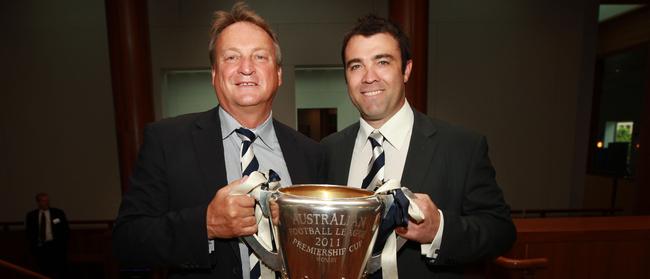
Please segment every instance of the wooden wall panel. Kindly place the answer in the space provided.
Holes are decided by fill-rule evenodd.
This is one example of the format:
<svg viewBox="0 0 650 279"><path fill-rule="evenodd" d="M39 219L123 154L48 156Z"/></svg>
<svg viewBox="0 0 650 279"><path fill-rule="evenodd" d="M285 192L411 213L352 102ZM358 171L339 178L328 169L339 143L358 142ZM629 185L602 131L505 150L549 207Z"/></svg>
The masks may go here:
<svg viewBox="0 0 650 279"><path fill-rule="evenodd" d="M620 217L590 217L514 219L518 230L518 239L512 250L508 253L507 257L519 259L548 258L548 267L537 271L534 278L650 278L650 216L624 216Z"/></svg>

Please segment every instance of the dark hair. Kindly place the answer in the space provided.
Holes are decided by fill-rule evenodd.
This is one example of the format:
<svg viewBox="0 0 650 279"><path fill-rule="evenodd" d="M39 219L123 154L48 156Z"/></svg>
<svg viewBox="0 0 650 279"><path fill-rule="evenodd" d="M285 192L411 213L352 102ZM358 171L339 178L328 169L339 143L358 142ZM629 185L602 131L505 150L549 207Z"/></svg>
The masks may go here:
<svg viewBox="0 0 650 279"><path fill-rule="evenodd" d="M215 60L214 55L216 42L218 37L224 29L233 24L239 22L249 22L263 29L272 39L275 50L276 64L281 66L281 52L277 36L276 35L265 20L251 9L243 2L235 3L230 12L222 11L216 11L214 14L210 34L209 51L209 55L211 66L214 66Z"/></svg>
<svg viewBox="0 0 650 279"><path fill-rule="evenodd" d="M369 37L376 34L383 33L387 33L397 40L401 54L402 65L401 66L403 74L406 68L406 62L411 59L410 45L408 38L397 24L387 19L379 17L373 14L370 14L358 19L357 24L344 36L341 54L343 65L345 68L345 50L350 39L356 35L361 35L365 37Z"/></svg>
<svg viewBox="0 0 650 279"><path fill-rule="evenodd" d="M39 193L38 192L35 196L35 200L38 202L40 198L44 196L48 196L48 194L43 192Z"/></svg>

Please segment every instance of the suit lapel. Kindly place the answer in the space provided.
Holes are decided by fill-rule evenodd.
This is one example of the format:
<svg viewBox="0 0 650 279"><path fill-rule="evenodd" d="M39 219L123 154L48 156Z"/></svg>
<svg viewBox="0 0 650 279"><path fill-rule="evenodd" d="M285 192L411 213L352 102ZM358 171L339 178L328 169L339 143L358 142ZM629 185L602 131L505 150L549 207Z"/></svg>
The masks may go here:
<svg viewBox="0 0 650 279"><path fill-rule="evenodd" d="M411 138L401 181L403 187L407 187L416 192L421 192L423 179L436 150L437 146L434 137L436 130L432 122L428 120L428 116L414 110L414 121Z"/></svg>
<svg viewBox="0 0 650 279"><path fill-rule="evenodd" d="M304 159L305 161L304 155L300 152L300 148L296 148L296 141L287 130L288 128L283 124L273 119L273 125L275 133L280 145L284 160L287 166L287 168L291 177L292 184L299 184L309 182L309 171L305 168Z"/></svg>
<svg viewBox="0 0 650 279"><path fill-rule="evenodd" d="M196 127L192 132L192 137L196 153L204 179L207 201L210 200L219 188L227 184L227 178L224 160L224 154L220 124L217 107L201 115L195 123Z"/></svg>
<svg viewBox="0 0 650 279"><path fill-rule="evenodd" d="M224 153L218 108L218 107L202 114L195 123L195 128L192 132L192 138L197 158L203 175L206 204L210 202L218 189L228 184L224 158ZM237 262L240 262L238 241L229 241L232 251Z"/></svg>

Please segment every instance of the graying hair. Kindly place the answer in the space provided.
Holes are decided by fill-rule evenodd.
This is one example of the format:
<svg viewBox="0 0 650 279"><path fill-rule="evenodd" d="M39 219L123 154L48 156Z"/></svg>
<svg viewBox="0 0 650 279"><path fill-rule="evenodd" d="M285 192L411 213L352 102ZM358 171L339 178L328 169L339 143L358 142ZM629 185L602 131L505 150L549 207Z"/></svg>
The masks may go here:
<svg viewBox="0 0 650 279"><path fill-rule="evenodd" d="M213 19L210 33L209 52L209 56L211 65L213 68L215 61L215 46L218 37L224 29L233 24L239 22L249 22L263 29L272 39L275 50L276 64L281 67L282 61L281 51L278 40L276 35L265 20L243 2L236 2L233 6L230 12L222 11L216 11L213 15Z"/></svg>

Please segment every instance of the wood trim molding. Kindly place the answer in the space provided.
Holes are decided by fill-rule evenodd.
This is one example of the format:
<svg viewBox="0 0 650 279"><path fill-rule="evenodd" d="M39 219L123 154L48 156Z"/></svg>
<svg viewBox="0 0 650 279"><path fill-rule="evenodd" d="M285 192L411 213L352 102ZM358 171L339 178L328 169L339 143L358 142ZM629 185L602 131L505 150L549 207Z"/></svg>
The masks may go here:
<svg viewBox="0 0 650 279"><path fill-rule="evenodd" d="M49 277L47 277L41 274L28 269L18 265L13 264L10 262L0 259L0 267L8 269L20 274L21 274L30 278L43 279L49 279Z"/></svg>
<svg viewBox="0 0 650 279"><path fill-rule="evenodd" d="M546 268L548 265L548 259L546 258L519 259L510 258L500 256L493 262L497 265L508 269L535 269Z"/></svg>

